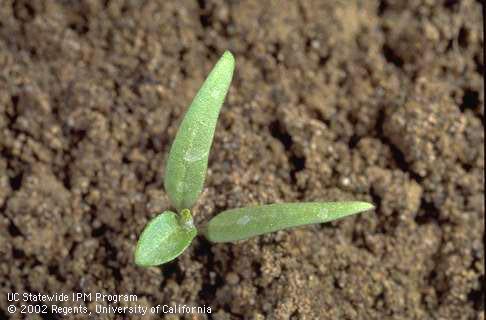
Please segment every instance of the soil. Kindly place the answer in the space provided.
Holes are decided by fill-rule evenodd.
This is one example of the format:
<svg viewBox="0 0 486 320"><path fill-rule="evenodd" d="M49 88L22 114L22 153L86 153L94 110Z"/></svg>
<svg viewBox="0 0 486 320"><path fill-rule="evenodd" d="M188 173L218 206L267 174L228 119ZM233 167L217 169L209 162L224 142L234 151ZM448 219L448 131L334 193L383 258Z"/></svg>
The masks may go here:
<svg viewBox="0 0 486 320"><path fill-rule="evenodd" d="M177 304L212 307L211 315L168 315L168 319L484 319L484 67L481 5L479 1L390 0L376 1L204 1L1 1L0 17L0 318L9 318L7 292L136 294L140 305ZM233 52L237 61L235 77L220 118L210 159L206 188L193 212L198 226L222 210L254 204L290 201L332 201L352 199L374 202L377 210L335 222L283 231L234 244L211 244L199 236L180 258L162 267L145 269L134 266L133 253L137 238L149 218L171 207L163 187L164 163L183 113L212 65L226 48ZM87 318L83 315L64 317L51 312L23 317L30 319ZM107 315L95 319L139 319L139 315Z"/></svg>

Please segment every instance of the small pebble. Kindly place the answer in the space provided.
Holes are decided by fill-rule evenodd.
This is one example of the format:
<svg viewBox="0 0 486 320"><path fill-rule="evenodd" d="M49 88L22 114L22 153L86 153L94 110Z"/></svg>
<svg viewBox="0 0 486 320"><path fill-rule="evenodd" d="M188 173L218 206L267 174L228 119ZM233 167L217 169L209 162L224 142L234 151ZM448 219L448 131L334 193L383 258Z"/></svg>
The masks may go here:
<svg viewBox="0 0 486 320"><path fill-rule="evenodd" d="M239 278L237 274L233 272L231 272L227 274L226 279L227 283L231 285L235 285L239 283Z"/></svg>

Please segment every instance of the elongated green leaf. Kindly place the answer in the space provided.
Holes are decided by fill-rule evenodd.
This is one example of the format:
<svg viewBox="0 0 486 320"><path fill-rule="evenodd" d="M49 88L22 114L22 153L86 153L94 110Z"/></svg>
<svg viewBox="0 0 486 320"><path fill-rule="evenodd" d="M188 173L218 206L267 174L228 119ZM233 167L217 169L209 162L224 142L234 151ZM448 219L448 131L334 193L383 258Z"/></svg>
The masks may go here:
<svg viewBox="0 0 486 320"><path fill-rule="evenodd" d="M135 253L135 263L140 266L146 267L159 265L171 261L181 254L190 244L197 233L197 231L192 222L192 218L188 210L182 212L181 217L171 211L166 211L151 220L146 226L139 239Z"/></svg>
<svg viewBox="0 0 486 320"><path fill-rule="evenodd" d="M315 203L292 203L274 204L244 208L234 209L225 211L212 218L205 227L204 234L209 241L216 242L231 242L246 239L255 236L297 226L309 224L322 223L334 220L374 208L374 206L365 202L339 202Z"/></svg>
<svg viewBox="0 0 486 320"><path fill-rule="evenodd" d="M212 144L215 129L220 110L231 82L235 63L231 53L226 51L210 73L192 102L180 126L170 151L168 161L166 166L164 184L173 205L179 210L186 208L191 208L201 193L206 175L209 152Z"/></svg>

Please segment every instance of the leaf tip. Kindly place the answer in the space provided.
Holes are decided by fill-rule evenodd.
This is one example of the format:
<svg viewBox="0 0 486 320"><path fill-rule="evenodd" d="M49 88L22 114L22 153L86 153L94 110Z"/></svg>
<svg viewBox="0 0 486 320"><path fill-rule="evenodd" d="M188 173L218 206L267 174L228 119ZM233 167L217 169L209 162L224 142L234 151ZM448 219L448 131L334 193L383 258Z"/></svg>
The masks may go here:
<svg viewBox="0 0 486 320"><path fill-rule="evenodd" d="M135 250L134 259L135 264L140 267L148 267L152 266L150 262L146 260L144 255L142 254L141 253L137 245L137 249Z"/></svg>
<svg viewBox="0 0 486 320"><path fill-rule="evenodd" d="M361 212L375 209L375 206L373 204L366 202L356 202L357 211L358 209L360 213Z"/></svg>
<svg viewBox="0 0 486 320"><path fill-rule="evenodd" d="M222 58L225 60L229 62L234 65L235 61L235 59L232 53L228 50L227 50L223 53Z"/></svg>
<svg viewBox="0 0 486 320"><path fill-rule="evenodd" d="M143 241L139 240L136 247L134 255L134 261L137 266L146 268L151 267L158 265L157 262L154 261L153 257L149 256L145 248L143 248Z"/></svg>

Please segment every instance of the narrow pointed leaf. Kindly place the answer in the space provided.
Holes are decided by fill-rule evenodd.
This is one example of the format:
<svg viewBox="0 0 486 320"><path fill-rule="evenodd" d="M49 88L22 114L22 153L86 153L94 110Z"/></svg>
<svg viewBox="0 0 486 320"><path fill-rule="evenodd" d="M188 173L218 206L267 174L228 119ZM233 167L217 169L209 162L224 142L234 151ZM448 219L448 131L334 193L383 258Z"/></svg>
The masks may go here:
<svg viewBox="0 0 486 320"><path fill-rule="evenodd" d="M181 224L178 215L170 211L166 211L152 219L146 226L139 239L135 253L135 263L140 266L147 267L159 265L171 261L180 255L189 245L197 234L197 230L192 223L192 217L188 224ZM187 221L187 217L183 218Z"/></svg>
<svg viewBox="0 0 486 320"><path fill-rule="evenodd" d="M303 225L327 222L374 208L374 206L365 202L339 202L317 203L290 203L274 204L244 208L234 209L225 211L212 218L205 227L204 234L209 241L216 242L231 242L246 239L251 237L284 229Z"/></svg>
<svg viewBox="0 0 486 320"><path fill-rule="evenodd" d="M179 210L192 207L202 191L207 169L208 158L218 117L232 78L235 62L231 53L226 51L210 73L192 102L180 126L170 151L165 172L164 185L173 205Z"/></svg>

